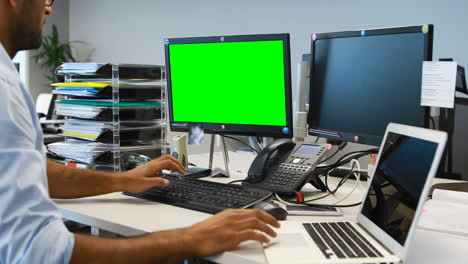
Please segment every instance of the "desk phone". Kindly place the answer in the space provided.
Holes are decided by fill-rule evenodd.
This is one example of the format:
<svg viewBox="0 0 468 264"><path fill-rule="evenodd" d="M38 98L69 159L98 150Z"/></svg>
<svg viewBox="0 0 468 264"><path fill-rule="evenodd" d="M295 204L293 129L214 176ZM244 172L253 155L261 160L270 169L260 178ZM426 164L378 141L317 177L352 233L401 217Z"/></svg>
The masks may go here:
<svg viewBox="0 0 468 264"><path fill-rule="evenodd" d="M261 189L268 190L279 193L296 191L301 189L305 183L311 180L311 177L317 177L314 173L316 166L320 163L324 156L331 147L330 144L296 144L289 140L280 139L274 142L265 148L254 160L248 172L248 176L242 184Z"/></svg>

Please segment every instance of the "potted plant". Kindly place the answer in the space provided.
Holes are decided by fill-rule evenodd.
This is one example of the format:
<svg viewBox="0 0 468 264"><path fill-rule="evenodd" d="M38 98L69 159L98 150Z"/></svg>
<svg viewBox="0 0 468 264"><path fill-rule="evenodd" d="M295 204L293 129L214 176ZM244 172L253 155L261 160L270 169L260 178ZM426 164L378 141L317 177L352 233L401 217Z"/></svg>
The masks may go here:
<svg viewBox="0 0 468 264"><path fill-rule="evenodd" d="M58 82L55 73L56 68L60 66L63 62L74 62L76 61L71 51L71 44L74 42L60 43L59 38L59 34L56 25L53 25L51 34L44 36L41 48L39 49L37 54L33 56L36 62L43 67L47 69L46 77L52 82Z"/></svg>

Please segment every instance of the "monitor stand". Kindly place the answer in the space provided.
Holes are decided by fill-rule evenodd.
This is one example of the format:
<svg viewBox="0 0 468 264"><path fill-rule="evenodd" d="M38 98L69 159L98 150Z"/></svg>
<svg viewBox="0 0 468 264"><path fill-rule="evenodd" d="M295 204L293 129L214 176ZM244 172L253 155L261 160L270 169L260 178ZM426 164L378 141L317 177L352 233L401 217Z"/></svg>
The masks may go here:
<svg viewBox="0 0 468 264"><path fill-rule="evenodd" d="M229 168L229 160L228 153L225 141L225 138L221 135L216 134L212 134L211 137L210 153L209 164L209 169L211 169L212 170L211 177L230 177ZM213 168L214 147L216 142L215 143L217 137L221 140L222 152L224 163L224 168L218 167Z"/></svg>

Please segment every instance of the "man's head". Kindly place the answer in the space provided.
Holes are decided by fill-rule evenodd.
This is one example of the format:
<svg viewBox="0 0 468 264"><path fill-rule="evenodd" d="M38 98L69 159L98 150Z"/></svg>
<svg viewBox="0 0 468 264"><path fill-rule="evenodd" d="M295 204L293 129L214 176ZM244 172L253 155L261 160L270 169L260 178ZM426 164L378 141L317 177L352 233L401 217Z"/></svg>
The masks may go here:
<svg viewBox="0 0 468 264"><path fill-rule="evenodd" d="M1 21L6 22L8 32L7 33L7 39L2 39L2 41L6 41L10 43L2 43L6 46L8 46L10 55L14 55L17 51L24 50L35 49L39 48L42 42L42 31L46 20L45 16L51 14L52 10L51 6L54 0L0 0L4 2L2 6L8 9L7 12L7 16L2 19L8 19L8 21Z"/></svg>

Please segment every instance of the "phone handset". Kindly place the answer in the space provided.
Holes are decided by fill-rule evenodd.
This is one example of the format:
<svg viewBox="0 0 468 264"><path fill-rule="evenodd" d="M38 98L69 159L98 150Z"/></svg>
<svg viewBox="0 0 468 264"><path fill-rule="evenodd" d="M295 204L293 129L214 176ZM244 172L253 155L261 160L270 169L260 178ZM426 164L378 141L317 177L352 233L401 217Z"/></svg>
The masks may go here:
<svg viewBox="0 0 468 264"><path fill-rule="evenodd" d="M288 139L281 139L273 142L262 150L254 160L248 172L248 176L246 179L247 182L254 184L263 181L267 169L276 164L276 163L285 154L295 147L295 143Z"/></svg>

